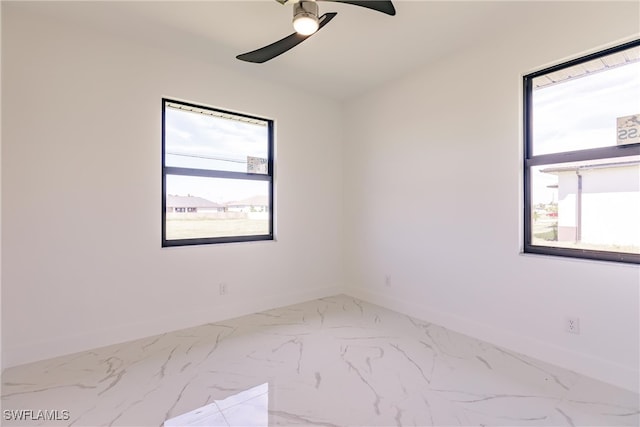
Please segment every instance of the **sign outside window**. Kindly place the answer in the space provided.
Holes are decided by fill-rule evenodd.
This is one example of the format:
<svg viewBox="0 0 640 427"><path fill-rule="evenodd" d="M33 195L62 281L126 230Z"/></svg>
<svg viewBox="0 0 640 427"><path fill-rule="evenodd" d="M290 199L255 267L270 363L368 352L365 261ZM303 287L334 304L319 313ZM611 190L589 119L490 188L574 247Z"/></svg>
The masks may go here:
<svg viewBox="0 0 640 427"><path fill-rule="evenodd" d="M640 114L637 114L629 116L621 117L617 118L617 145L622 145L636 143L640 143Z"/></svg>

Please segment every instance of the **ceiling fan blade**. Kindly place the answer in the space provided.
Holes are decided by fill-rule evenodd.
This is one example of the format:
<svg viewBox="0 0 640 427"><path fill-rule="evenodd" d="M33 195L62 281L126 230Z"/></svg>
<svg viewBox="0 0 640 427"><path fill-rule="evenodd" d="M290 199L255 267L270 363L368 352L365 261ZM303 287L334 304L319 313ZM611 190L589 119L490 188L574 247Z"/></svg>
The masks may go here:
<svg viewBox="0 0 640 427"><path fill-rule="evenodd" d="M396 12L392 2L388 0L329 0L319 0L322 1L330 1L344 3L358 6L367 8L387 14L392 16L396 14Z"/></svg>
<svg viewBox="0 0 640 427"><path fill-rule="evenodd" d="M301 43L308 38L315 34L338 14L333 12L331 13L326 13L319 18L319 27L316 32L308 36L304 36L297 33L294 33L284 38L269 45L253 51L239 55L236 58L243 61L257 63L263 63L282 54Z"/></svg>

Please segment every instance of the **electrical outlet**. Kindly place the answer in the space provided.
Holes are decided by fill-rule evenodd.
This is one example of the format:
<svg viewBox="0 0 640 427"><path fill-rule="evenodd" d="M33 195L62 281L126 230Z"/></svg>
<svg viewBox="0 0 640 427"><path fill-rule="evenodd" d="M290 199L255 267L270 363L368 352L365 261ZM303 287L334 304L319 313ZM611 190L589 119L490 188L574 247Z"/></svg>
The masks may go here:
<svg viewBox="0 0 640 427"><path fill-rule="evenodd" d="M219 293L222 297L223 296L227 295L227 291L228 291L226 283L220 283L219 286Z"/></svg>
<svg viewBox="0 0 640 427"><path fill-rule="evenodd" d="M575 317L566 317L565 320L565 331L571 333L576 334L580 334L580 325L579 318Z"/></svg>
<svg viewBox="0 0 640 427"><path fill-rule="evenodd" d="M391 285L391 276L389 275L385 275L385 285L388 287L392 286Z"/></svg>

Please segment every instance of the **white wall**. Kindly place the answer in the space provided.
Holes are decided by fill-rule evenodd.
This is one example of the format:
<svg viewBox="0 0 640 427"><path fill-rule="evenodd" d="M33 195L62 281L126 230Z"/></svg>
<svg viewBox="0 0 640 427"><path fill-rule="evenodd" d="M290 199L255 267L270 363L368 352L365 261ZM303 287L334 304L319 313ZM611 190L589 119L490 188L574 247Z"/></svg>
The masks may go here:
<svg viewBox="0 0 640 427"><path fill-rule="evenodd" d="M186 55L180 56L88 28L42 17L5 1L3 9L2 242L2 337L4 367L226 318L341 292L342 278L341 249L342 215L339 209L315 209L319 199L323 206L338 206L342 203L341 148L341 122L338 104L233 73ZM276 119L276 181L277 241L161 249L161 98L166 96ZM305 117L311 113L323 133L307 133ZM333 174L310 167L319 163L335 165ZM218 296L218 282L227 282L229 296Z"/></svg>
<svg viewBox="0 0 640 427"><path fill-rule="evenodd" d="M450 56L349 103L345 115L345 231L347 276L351 294L633 390L638 390L640 317L639 302L640 273L637 266L521 255L522 75L637 34L640 16L637 3L574 3L533 2L520 4L523 9L511 32L505 37ZM580 317L582 335L567 334L562 328L565 316ZM391 286L385 286L385 275L391 275Z"/></svg>

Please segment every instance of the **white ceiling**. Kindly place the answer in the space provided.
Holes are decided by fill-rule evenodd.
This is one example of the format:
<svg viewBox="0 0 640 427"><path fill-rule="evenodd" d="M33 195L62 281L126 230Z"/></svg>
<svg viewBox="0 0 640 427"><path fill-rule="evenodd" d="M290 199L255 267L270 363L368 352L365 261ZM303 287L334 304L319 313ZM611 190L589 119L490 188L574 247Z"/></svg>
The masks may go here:
<svg viewBox="0 0 640 427"><path fill-rule="evenodd" d="M338 100L348 99L416 69L449 53L482 40L508 33L510 25L519 25L523 16L530 16L548 2L468 1L393 1L398 14L393 17L364 8L326 1L319 2L320 12L338 11L338 16L318 33L288 52L264 64L247 63L234 59L236 55L267 45L291 33L292 5L281 5L274 0L236 1L120 1L98 2L20 2L16 7L27 8L52 16L56 19L77 21L127 38L192 54L240 73L297 87L303 87Z"/></svg>

